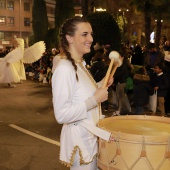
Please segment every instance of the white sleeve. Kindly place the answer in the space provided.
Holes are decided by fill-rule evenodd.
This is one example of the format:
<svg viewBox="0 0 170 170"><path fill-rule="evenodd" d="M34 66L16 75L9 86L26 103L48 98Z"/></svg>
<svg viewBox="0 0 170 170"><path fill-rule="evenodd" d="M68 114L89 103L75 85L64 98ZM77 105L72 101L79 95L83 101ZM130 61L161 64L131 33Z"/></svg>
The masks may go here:
<svg viewBox="0 0 170 170"><path fill-rule="evenodd" d="M103 79L99 82L97 82L97 84L98 88L102 87L103 83L104 83L104 79Z"/></svg>
<svg viewBox="0 0 170 170"><path fill-rule="evenodd" d="M85 101L77 103L73 103L72 99L75 91L76 91L76 83L77 83L75 71L74 69L70 69L66 63L66 65L62 64L64 65L59 65L56 69L52 77L52 85L53 101L54 113L57 121L62 124L67 123L69 123L85 119L87 118L87 110L86 106Z"/></svg>
<svg viewBox="0 0 170 170"><path fill-rule="evenodd" d="M94 96L89 97L86 101L85 101L87 109L87 111L88 111L96 107L98 104Z"/></svg>

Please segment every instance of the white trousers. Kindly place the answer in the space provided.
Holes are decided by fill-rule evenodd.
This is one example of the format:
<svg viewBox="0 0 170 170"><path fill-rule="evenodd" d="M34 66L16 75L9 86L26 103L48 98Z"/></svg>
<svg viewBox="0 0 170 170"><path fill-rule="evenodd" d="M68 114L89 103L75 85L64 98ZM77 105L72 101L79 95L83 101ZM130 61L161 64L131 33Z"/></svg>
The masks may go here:
<svg viewBox="0 0 170 170"><path fill-rule="evenodd" d="M95 157L92 162L86 165L87 164L80 165L80 157L78 151L77 151L74 159L74 163L72 167L70 167L70 170L98 170L97 165L97 158Z"/></svg>

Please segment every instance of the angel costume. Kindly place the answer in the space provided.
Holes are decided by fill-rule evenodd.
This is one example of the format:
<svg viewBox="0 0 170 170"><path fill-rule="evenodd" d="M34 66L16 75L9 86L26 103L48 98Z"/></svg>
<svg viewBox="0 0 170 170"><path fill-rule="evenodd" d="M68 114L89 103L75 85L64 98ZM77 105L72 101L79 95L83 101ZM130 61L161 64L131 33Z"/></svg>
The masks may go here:
<svg viewBox="0 0 170 170"><path fill-rule="evenodd" d="M24 40L21 38L16 38L17 44L18 42L18 47L10 52L5 57L0 60L0 83L9 83L9 84L13 82L15 83L19 83L22 80L26 80L25 70L24 63L28 63L29 64L34 62L41 58L42 54L44 53L46 48L45 45L44 41L40 41L36 43L30 47L24 50Z"/></svg>
<svg viewBox="0 0 170 170"><path fill-rule="evenodd" d="M21 48L19 47L13 50L9 53L3 58L0 61L0 83L9 83L9 84L13 82L16 83L20 82L20 78L13 64L15 62L23 57L23 52Z"/></svg>
<svg viewBox="0 0 170 170"><path fill-rule="evenodd" d="M26 80L26 76L25 69L23 61L23 58L13 63L14 66L20 78L20 81L25 80ZM24 53L24 40L21 38L16 38L15 40L17 41L18 45L18 47L21 47L23 51L23 55ZM24 55L23 56L24 58Z"/></svg>
<svg viewBox="0 0 170 170"><path fill-rule="evenodd" d="M26 80L26 76L24 64L22 59L18 61L13 64L20 78L20 80Z"/></svg>
<svg viewBox="0 0 170 170"><path fill-rule="evenodd" d="M77 69L78 80L77 81L74 68L71 62L65 59L60 59L59 63L58 63L56 68L52 77L53 104L55 117L59 124L63 124L60 140L60 159L62 163L68 166L72 166L76 155L78 152L80 160L80 164L87 164L93 161L93 160L97 154L98 150L97 136L103 139L108 141L111 134L108 132L98 128L96 126L99 120L102 116L100 110L101 110L100 105L96 106L95 99L90 101L90 104L94 106L90 108L92 109L87 109L86 101L93 96L97 88L97 85L91 76L88 72L85 67L85 62L76 63Z"/></svg>

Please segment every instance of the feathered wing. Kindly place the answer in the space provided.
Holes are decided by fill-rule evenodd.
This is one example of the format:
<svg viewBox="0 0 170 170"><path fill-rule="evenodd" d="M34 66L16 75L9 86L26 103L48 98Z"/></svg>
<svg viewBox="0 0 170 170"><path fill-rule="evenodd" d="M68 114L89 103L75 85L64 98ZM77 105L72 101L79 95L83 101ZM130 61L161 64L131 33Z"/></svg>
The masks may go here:
<svg viewBox="0 0 170 170"><path fill-rule="evenodd" d="M20 47L18 47L16 48L7 54L4 58L5 61L9 63L12 63L17 62L17 61L22 59L23 57L23 49Z"/></svg>
<svg viewBox="0 0 170 170"><path fill-rule="evenodd" d="M16 41L18 45L18 47L21 47L24 51L24 40L21 38L15 38Z"/></svg>
<svg viewBox="0 0 170 170"><path fill-rule="evenodd" d="M33 63L40 59L45 51L46 47L44 41L40 41L36 43L30 47L26 49L25 49L24 53L23 62L29 64Z"/></svg>

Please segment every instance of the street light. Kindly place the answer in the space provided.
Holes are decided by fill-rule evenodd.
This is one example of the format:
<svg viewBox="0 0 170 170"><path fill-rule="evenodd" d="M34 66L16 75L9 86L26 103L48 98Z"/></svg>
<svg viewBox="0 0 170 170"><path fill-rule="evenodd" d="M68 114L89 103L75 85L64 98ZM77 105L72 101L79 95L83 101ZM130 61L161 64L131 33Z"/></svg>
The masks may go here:
<svg viewBox="0 0 170 170"><path fill-rule="evenodd" d="M123 8L121 8L117 11L122 12L122 13L124 17L125 12L129 12L129 9Z"/></svg>
<svg viewBox="0 0 170 170"><path fill-rule="evenodd" d="M157 22L157 19L155 19L155 22ZM163 22L163 20L160 21Z"/></svg>

